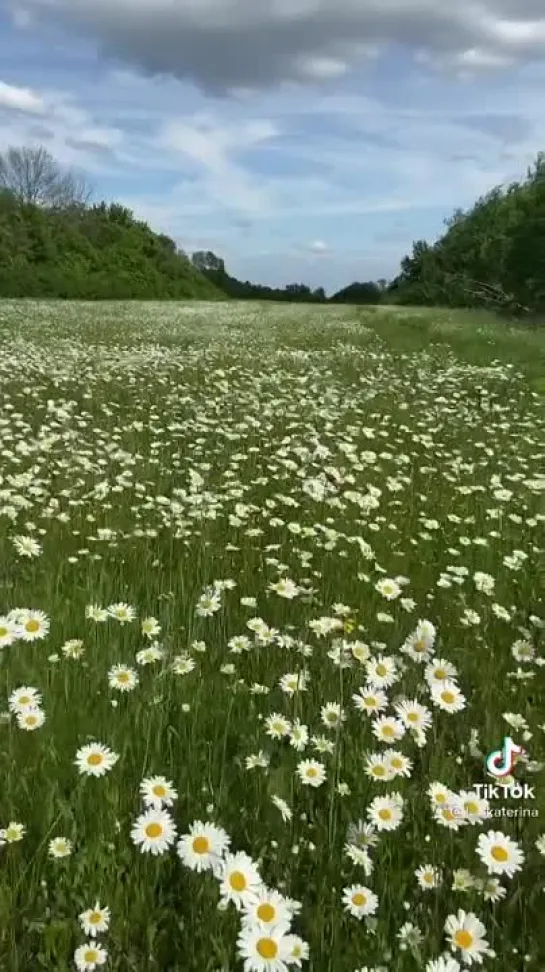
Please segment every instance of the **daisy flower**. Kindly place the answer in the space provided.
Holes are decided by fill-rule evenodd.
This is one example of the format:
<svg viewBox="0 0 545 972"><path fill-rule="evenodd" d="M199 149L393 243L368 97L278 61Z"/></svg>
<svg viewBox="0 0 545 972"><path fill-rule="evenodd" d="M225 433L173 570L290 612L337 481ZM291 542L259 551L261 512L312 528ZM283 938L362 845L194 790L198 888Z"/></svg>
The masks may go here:
<svg viewBox="0 0 545 972"><path fill-rule="evenodd" d="M372 727L373 734L381 742L388 744L394 744L404 736L406 729L402 721L393 717L382 716L374 720Z"/></svg>
<svg viewBox="0 0 545 972"><path fill-rule="evenodd" d="M253 899L262 886L262 881L256 864L245 852L239 852L234 854L226 854L218 875L220 882L220 895L224 902L232 902L239 911L247 903Z"/></svg>
<svg viewBox="0 0 545 972"><path fill-rule="evenodd" d="M229 848L230 838L225 830L210 823L204 823L196 820L190 827L189 832L181 837L177 844L177 853L185 866L197 872L206 870L219 871L222 857Z"/></svg>
<svg viewBox="0 0 545 972"><path fill-rule="evenodd" d="M384 692L378 690L373 686L361 686L357 694L353 694L352 698L357 709L364 712L368 715L383 711L388 706L388 699Z"/></svg>
<svg viewBox="0 0 545 972"><path fill-rule="evenodd" d="M368 681L375 689L387 688L394 684L397 678L397 668L395 659L388 656L380 655L376 658L368 660L365 665Z"/></svg>
<svg viewBox="0 0 545 972"><path fill-rule="evenodd" d="M104 745L100 743L91 743L82 747L76 752L75 763L78 768L81 775L88 775L98 777L105 775L105 773L111 770L118 760L119 756Z"/></svg>
<svg viewBox="0 0 545 972"><path fill-rule="evenodd" d="M42 697L38 689L27 686L23 686L11 692L8 701L8 705L9 711L16 714L24 711L29 708L40 708Z"/></svg>
<svg viewBox="0 0 545 972"><path fill-rule="evenodd" d="M97 901L93 908L83 911L79 916L79 921L84 934L93 938L107 931L110 923L110 909L107 907L101 907Z"/></svg>
<svg viewBox="0 0 545 972"><path fill-rule="evenodd" d="M449 915L445 923L445 932L449 940L451 951L459 951L462 964L482 964L484 955L489 954L489 947L486 938L486 929L474 913L459 909L456 915Z"/></svg>
<svg viewBox="0 0 545 972"><path fill-rule="evenodd" d="M380 831L389 831L397 829L401 823L403 818L403 807L404 803L403 799L399 793L392 793L387 796L379 797L375 797L368 808L367 813L372 824Z"/></svg>
<svg viewBox="0 0 545 972"><path fill-rule="evenodd" d="M434 683L430 686L430 690L432 701L436 706L450 713L455 713L464 709L466 704L465 698L456 683L448 680L440 683Z"/></svg>
<svg viewBox="0 0 545 972"><path fill-rule="evenodd" d="M136 618L136 612L134 608L124 602L118 602L107 607L107 615L111 618L118 621L121 625L132 621Z"/></svg>
<svg viewBox="0 0 545 972"><path fill-rule="evenodd" d="M167 781L165 777L159 776L145 778L140 785L140 793L146 807L151 807L160 808L163 806L171 807L178 796L178 795L171 782Z"/></svg>
<svg viewBox="0 0 545 972"><path fill-rule="evenodd" d="M18 727L27 731L33 731L41 727L45 721L45 714L40 708L28 706L16 714L16 718Z"/></svg>
<svg viewBox="0 0 545 972"><path fill-rule="evenodd" d="M479 836L476 852L490 874L501 875L505 874L510 878L521 869L524 862L524 855L515 841L502 832L489 831Z"/></svg>
<svg viewBox="0 0 545 972"><path fill-rule="evenodd" d="M44 612L37 610L27 610L24 615L20 631L20 636L23 641L27 642L31 642L45 638L49 632L50 626L50 622L47 616Z"/></svg>
<svg viewBox="0 0 545 972"><path fill-rule="evenodd" d="M257 926L263 929L271 926L288 924L291 922L292 914L283 897L278 891L268 889L261 886L243 903L242 926Z"/></svg>
<svg viewBox="0 0 545 972"><path fill-rule="evenodd" d="M366 887L359 885L354 885L343 889L342 900L346 911L354 917L360 919L374 914L378 907L378 897Z"/></svg>
<svg viewBox="0 0 545 972"><path fill-rule="evenodd" d="M414 872L421 889L426 890L434 889L440 886L442 882L442 875L439 869L431 865L423 865Z"/></svg>
<svg viewBox="0 0 545 972"><path fill-rule="evenodd" d="M326 772L324 764L314 760L304 760L299 763L297 767L297 773L301 781L304 785L316 788L322 785L326 779Z"/></svg>
<svg viewBox="0 0 545 972"><path fill-rule="evenodd" d="M107 951L96 943L88 942L75 950L74 957L75 964L79 972L93 972L96 968L105 964L107 959Z"/></svg>
<svg viewBox="0 0 545 972"><path fill-rule="evenodd" d="M165 854L176 838L176 829L174 821L170 813L166 810L160 809L154 806L138 816L131 830L131 838L134 844L139 847L141 853L150 853L154 856Z"/></svg>
<svg viewBox="0 0 545 972"><path fill-rule="evenodd" d="M49 843L48 852L50 857L57 858L63 858L71 855L73 848L73 844L69 839L62 837L55 837Z"/></svg>
<svg viewBox="0 0 545 972"><path fill-rule="evenodd" d="M133 690L137 685L139 681L139 675L133 668L118 664L111 667L108 673L108 682L110 687L122 692L128 692Z"/></svg>
<svg viewBox="0 0 545 972"><path fill-rule="evenodd" d="M289 936L289 924L280 924L262 930L259 926L243 927L238 937L237 942L238 953L244 961L245 972L286 972L288 967L287 962L293 947L292 936Z"/></svg>

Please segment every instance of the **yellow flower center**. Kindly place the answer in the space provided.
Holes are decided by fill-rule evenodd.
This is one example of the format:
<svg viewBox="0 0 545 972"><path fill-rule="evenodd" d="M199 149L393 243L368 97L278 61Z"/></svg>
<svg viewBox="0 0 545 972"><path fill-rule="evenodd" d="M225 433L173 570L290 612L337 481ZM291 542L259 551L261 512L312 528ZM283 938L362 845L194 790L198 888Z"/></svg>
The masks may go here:
<svg viewBox="0 0 545 972"><path fill-rule="evenodd" d="M491 850L491 854L495 861L503 863L508 860L509 855L505 848L496 844Z"/></svg>
<svg viewBox="0 0 545 972"><path fill-rule="evenodd" d="M150 839L156 839L160 837L163 833L163 829L162 825L156 822L153 822L148 824L145 828L145 832L146 836Z"/></svg>
<svg viewBox="0 0 545 972"><path fill-rule="evenodd" d="M278 945L272 938L260 938L257 942L256 949L260 957L264 959L273 959L277 957L278 951Z"/></svg>
<svg viewBox="0 0 545 972"><path fill-rule="evenodd" d="M128 672L124 671L118 673L117 678L120 683L126 683L128 682L130 677Z"/></svg>
<svg viewBox="0 0 545 972"><path fill-rule="evenodd" d="M407 720L413 723L418 721L418 714L415 712L411 712L407 714Z"/></svg>
<svg viewBox="0 0 545 972"><path fill-rule="evenodd" d="M454 940L456 945L461 949L466 950L470 948L473 942L473 935L468 931L464 929L460 929L455 933Z"/></svg>
<svg viewBox="0 0 545 972"><path fill-rule="evenodd" d="M377 764L372 769L373 776L382 777L385 775L385 767L381 764Z"/></svg>
<svg viewBox="0 0 545 972"><path fill-rule="evenodd" d="M386 676L387 674L387 669L385 665L381 664L379 664L376 668L376 674L381 678Z"/></svg>
<svg viewBox="0 0 545 972"><path fill-rule="evenodd" d="M464 803L464 808L468 814L477 814L479 809L477 804L472 801L468 801Z"/></svg>
<svg viewBox="0 0 545 972"><path fill-rule="evenodd" d="M383 726L382 731L383 736L390 738L394 736L395 734L394 728L390 725L387 725Z"/></svg>
<svg viewBox="0 0 545 972"><path fill-rule="evenodd" d="M19 704L25 706L31 704L32 699L28 696L24 695L19 698Z"/></svg>
<svg viewBox="0 0 545 972"><path fill-rule="evenodd" d="M209 853L210 849L210 842L207 837L203 836L199 836L193 839L192 847L195 854L205 854Z"/></svg>
<svg viewBox="0 0 545 972"><path fill-rule="evenodd" d="M416 652L424 652L426 649L426 644L425 640L421 639L419 639L414 642L413 646L413 650Z"/></svg>
<svg viewBox="0 0 545 972"><path fill-rule="evenodd" d="M257 911L257 916L260 921L267 923L273 922L276 915L276 910L271 904L267 903L263 903L258 906Z"/></svg>
<svg viewBox="0 0 545 972"><path fill-rule="evenodd" d="M96 911L92 911L88 918L90 924L95 925L101 923L102 916L100 912Z"/></svg>
<svg viewBox="0 0 545 972"><path fill-rule="evenodd" d="M450 704L454 703L455 699L455 695L451 692L447 691L445 691L441 693L441 698L446 704Z"/></svg>
<svg viewBox="0 0 545 972"><path fill-rule="evenodd" d="M0 638L6 637L5 636L9 634L8 628L4 627L5 626L0 626Z"/></svg>
<svg viewBox="0 0 545 972"><path fill-rule="evenodd" d="M229 883L233 889L237 892L243 892L247 887L247 880L245 876L242 872L238 871L234 871L229 877Z"/></svg>
<svg viewBox="0 0 545 972"><path fill-rule="evenodd" d="M378 815L380 819L386 821L386 820L390 820L392 817L392 812L390 808L385 807L380 810L379 809Z"/></svg>
<svg viewBox="0 0 545 972"><path fill-rule="evenodd" d="M166 789L164 785L160 784L153 785L152 791L157 797L162 798L166 796Z"/></svg>
<svg viewBox="0 0 545 972"><path fill-rule="evenodd" d="M317 768L311 767L307 769L307 777L312 778L316 778L318 774L318 773L316 769Z"/></svg>
<svg viewBox="0 0 545 972"><path fill-rule="evenodd" d="M395 769L400 769L403 767L403 763L401 759L396 757L394 757L391 761L391 766Z"/></svg>
<svg viewBox="0 0 545 972"><path fill-rule="evenodd" d="M96 766L100 765L103 761L103 755L97 752L96 753L92 753L88 756L87 760L88 764L92 766Z"/></svg>
<svg viewBox="0 0 545 972"><path fill-rule="evenodd" d="M373 707L376 705L376 701L375 697L367 696L364 700L365 705L369 707Z"/></svg>
<svg viewBox="0 0 545 972"><path fill-rule="evenodd" d="M447 795L441 792L440 792L436 794L434 799L437 804L442 804L446 802L447 796Z"/></svg>
<svg viewBox="0 0 545 972"><path fill-rule="evenodd" d="M434 676L436 680L445 680L447 676L446 671L440 668L435 670Z"/></svg>
<svg viewBox="0 0 545 972"><path fill-rule="evenodd" d="M38 631L40 627L39 621L35 619L31 619L26 621L25 626L26 631L30 633L34 633Z"/></svg>
<svg viewBox="0 0 545 972"><path fill-rule="evenodd" d="M84 959L86 963L96 963L99 956L97 950L91 948L84 951Z"/></svg>
<svg viewBox="0 0 545 972"><path fill-rule="evenodd" d="M37 724L37 719L35 716L31 715L32 716L27 716L26 720L26 724L29 726L33 726Z"/></svg>
<svg viewBox="0 0 545 972"><path fill-rule="evenodd" d="M352 903L357 907L361 907L365 905L367 899L365 895L360 892L356 892L352 897Z"/></svg>

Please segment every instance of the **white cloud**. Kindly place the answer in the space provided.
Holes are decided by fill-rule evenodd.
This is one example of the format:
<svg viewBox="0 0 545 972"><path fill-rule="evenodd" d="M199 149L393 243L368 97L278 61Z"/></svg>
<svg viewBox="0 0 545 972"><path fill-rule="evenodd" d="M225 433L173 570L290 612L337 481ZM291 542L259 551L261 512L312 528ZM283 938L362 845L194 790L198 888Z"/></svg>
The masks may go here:
<svg viewBox="0 0 545 972"><path fill-rule="evenodd" d="M43 114L45 106L41 98L28 88L14 86L0 81L0 108L5 108L35 115Z"/></svg>
<svg viewBox="0 0 545 972"><path fill-rule="evenodd" d="M470 70L499 68L512 60L521 62L545 56L545 13L542 0L480 0L462 0L450 5L431 0L266 0L132 0L10 0L13 10L61 20L87 37L95 37L103 50L152 74L168 74L193 80L205 88L218 91L266 87L285 80L312 81L330 79L395 43L427 57L432 63L462 70L469 60Z"/></svg>

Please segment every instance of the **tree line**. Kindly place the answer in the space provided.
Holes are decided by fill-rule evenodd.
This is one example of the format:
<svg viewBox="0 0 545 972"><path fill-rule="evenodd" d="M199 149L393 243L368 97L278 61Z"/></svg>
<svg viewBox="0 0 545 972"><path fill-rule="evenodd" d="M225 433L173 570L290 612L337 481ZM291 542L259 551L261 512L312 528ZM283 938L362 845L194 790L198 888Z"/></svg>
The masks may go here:
<svg viewBox="0 0 545 972"><path fill-rule="evenodd" d="M84 175L62 168L44 147L10 148L0 155L0 297L48 297L98 299L239 299L359 304L398 304L495 309L511 315L533 317L545 314L545 153L540 153L522 181L494 188L467 210L457 210L445 223L445 232L436 242L414 241L411 253L403 258L399 274L391 281L356 281L328 298L323 287L312 289L304 283L292 283L281 289L238 280L227 272L224 260L208 250L187 255L166 235L153 232L147 224L136 219L131 211L115 203L92 203L92 190Z"/></svg>
<svg viewBox="0 0 545 972"><path fill-rule="evenodd" d="M459 209L445 222L446 231L433 245L421 240L414 242L411 254L403 259L400 273L387 289L390 300L405 304L493 309L513 316L526 317L541 316L545 311L545 153L540 152L523 180L495 188L480 198L466 211Z"/></svg>

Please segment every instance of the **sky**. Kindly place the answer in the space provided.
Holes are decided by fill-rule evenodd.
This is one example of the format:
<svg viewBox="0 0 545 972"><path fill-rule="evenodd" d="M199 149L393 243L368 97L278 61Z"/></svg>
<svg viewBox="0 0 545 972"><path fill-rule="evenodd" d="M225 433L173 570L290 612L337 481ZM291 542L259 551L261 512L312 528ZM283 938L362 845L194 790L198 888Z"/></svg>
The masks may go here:
<svg viewBox="0 0 545 972"><path fill-rule="evenodd" d="M455 208L465 208L493 186L521 178L545 142L545 0L459 0L451 5L429 0L0 0L0 151L10 145L45 145L60 163L87 173L97 198L120 202L159 232L168 233L187 253L208 248L222 257L232 275L277 287L299 281L332 292L356 280L392 278L415 239L436 239Z"/></svg>

